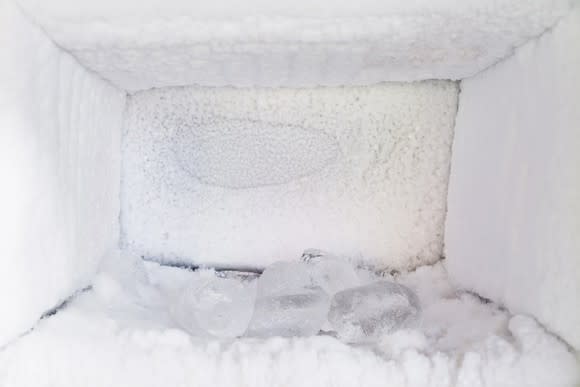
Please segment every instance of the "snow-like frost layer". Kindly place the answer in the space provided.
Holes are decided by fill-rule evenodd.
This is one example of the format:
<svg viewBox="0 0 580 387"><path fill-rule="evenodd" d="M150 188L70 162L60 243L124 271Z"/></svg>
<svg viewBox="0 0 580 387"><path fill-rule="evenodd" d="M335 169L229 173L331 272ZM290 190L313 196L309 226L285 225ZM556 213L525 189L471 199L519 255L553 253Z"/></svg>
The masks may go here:
<svg viewBox="0 0 580 387"><path fill-rule="evenodd" d="M578 8L552 31L520 48L513 57L471 79L462 82L454 145L448 203L449 209L446 227L446 262L451 276L458 284L507 305L511 310L531 314L578 349L580 345L580 167L580 9Z"/></svg>
<svg viewBox="0 0 580 387"><path fill-rule="evenodd" d="M77 289L87 285L95 271L97 262L105 251L116 246L119 231L120 143L125 94L88 72L69 55L63 52L35 26L29 23L9 1L1 1L0 6L0 292L0 346L31 327L41 314L66 298Z"/></svg>
<svg viewBox="0 0 580 387"><path fill-rule="evenodd" d="M562 343L546 332L531 318L520 316L513 317L493 304L484 304L477 297L456 292L449 286L442 265L420 268L416 272L396 278L418 292L424 312L422 325L417 329L400 331L382 338L375 347L349 346L331 337L247 339L221 341L193 338L177 328L168 315L167 301L180 294L181 286L201 280L210 273L160 267L154 264L147 266L151 284L132 283L126 274L102 273L95 279L94 290L83 294L54 316L43 320L34 331L0 352L0 385L26 387L159 386L251 386L256 387L289 386L326 386L475 387L572 387L579 379L575 358Z"/></svg>
<svg viewBox="0 0 580 387"><path fill-rule="evenodd" d="M137 93L129 98L124 141L122 196L122 224L125 246L137 253L159 259L225 266L264 266L275 261L299 257L305 249L316 247L355 259L362 255L379 267L408 268L435 261L440 258L453 122L456 110L457 88L454 82L437 81L408 84L386 84L370 87L295 89L239 89L167 88Z"/></svg>
<svg viewBox="0 0 580 387"><path fill-rule="evenodd" d="M132 91L154 87L191 85L216 86L298 86L371 84L383 81L406 81L430 79L458 79L473 75L511 53L514 47L541 33L568 12L572 0L488 1L475 0L361 1L312 1L216 0L212 1L164 0L122 1L18 0L58 44L70 51L86 66L121 87Z"/></svg>

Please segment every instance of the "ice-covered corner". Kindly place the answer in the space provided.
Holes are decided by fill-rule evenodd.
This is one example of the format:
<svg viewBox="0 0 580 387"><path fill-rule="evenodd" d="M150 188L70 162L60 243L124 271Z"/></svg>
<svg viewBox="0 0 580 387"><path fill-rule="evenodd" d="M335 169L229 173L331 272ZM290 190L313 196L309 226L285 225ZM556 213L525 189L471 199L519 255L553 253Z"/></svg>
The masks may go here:
<svg viewBox="0 0 580 387"><path fill-rule="evenodd" d="M217 0L206 4L179 0L117 1L0 1L0 386L294 386L573 386L580 381L580 108L580 4L570 0L429 1L279 2Z"/></svg>

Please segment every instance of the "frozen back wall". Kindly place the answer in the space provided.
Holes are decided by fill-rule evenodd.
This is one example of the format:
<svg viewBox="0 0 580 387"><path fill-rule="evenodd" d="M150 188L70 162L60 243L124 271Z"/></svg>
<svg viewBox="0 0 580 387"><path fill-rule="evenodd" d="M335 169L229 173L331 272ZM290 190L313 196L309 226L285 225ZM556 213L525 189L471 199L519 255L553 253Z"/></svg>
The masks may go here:
<svg viewBox="0 0 580 387"><path fill-rule="evenodd" d="M451 141L457 102L457 85L447 80L415 83L395 83L366 87L291 89L166 88L137 93L129 98L123 142L122 217L124 246L148 258L198 264L241 267L262 267L277 260L298 259L305 249L317 248L386 268L408 269L438 260L442 252Z"/></svg>

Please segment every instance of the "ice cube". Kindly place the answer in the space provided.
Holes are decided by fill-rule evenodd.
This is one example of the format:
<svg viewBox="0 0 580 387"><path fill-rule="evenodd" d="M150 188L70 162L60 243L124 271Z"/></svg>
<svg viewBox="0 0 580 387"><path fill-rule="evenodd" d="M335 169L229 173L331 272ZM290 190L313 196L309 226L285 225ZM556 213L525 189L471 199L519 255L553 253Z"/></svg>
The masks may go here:
<svg viewBox="0 0 580 387"><path fill-rule="evenodd" d="M321 287L329 296L333 296L336 293L343 290L359 286L361 285L359 277L354 267L351 263L331 257L325 257L310 262L309 269L315 285Z"/></svg>
<svg viewBox="0 0 580 387"><path fill-rule="evenodd" d="M258 289L256 303L253 315L247 331L246 335L259 337L278 336L290 337L295 336L308 336L317 334L325 321L328 312L330 299L324 290L319 286L314 285L312 276L305 264L297 262L278 262L269 266L262 274L258 280Z"/></svg>
<svg viewBox="0 0 580 387"><path fill-rule="evenodd" d="M398 329L408 327L418 320L420 313L420 306L418 298L413 291L402 285L388 281L381 281L367 285L345 290L335 294L331 302L330 310L328 314L328 320L340 339L347 342L367 342L377 340L382 336Z"/></svg>
<svg viewBox="0 0 580 387"><path fill-rule="evenodd" d="M283 261L273 263L266 268L260 276L258 280L258 298L265 296L287 295L302 291L303 289L314 286L313 279L306 264L299 262L290 262Z"/></svg>
<svg viewBox="0 0 580 387"><path fill-rule="evenodd" d="M240 336L246 331L253 312L256 293L256 281L244 281L234 277L223 278L215 275L207 279L193 282L185 288L177 303L172 309L172 314L180 325L192 334L198 336L213 336L223 338L231 338Z"/></svg>
<svg viewBox="0 0 580 387"><path fill-rule="evenodd" d="M304 289L299 293L284 295L268 296L257 299L254 314L248 328L246 335L253 337L263 337L278 336L287 337L316 335L320 330L326 318L329 305L329 296L319 287L311 287L313 288Z"/></svg>
<svg viewBox="0 0 580 387"><path fill-rule="evenodd" d="M326 253L318 255L309 254L310 259L305 259L303 254L302 261L308 263L308 269L312 277L315 286L319 286L331 297L336 293L343 290L361 285L361 281L354 266L348 262L334 257ZM326 317L321 329L326 332L333 330Z"/></svg>

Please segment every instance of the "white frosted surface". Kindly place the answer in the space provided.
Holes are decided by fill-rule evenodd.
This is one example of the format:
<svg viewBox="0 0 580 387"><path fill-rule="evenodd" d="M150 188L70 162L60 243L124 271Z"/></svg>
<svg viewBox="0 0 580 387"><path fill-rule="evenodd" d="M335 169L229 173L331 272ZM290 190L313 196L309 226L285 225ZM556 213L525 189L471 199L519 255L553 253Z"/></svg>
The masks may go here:
<svg viewBox="0 0 580 387"><path fill-rule="evenodd" d="M124 140L122 215L124 246L137 253L156 259L226 266L264 266L275 261L298 259L306 248L318 248L354 259L363 259L380 267L408 268L438 260L442 250L442 237L453 121L456 110L457 88L455 83L439 81L408 84L387 84L364 88L270 89L226 89L180 88L154 90L135 94L129 99Z"/></svg>
<svg viewBox="0 0 580 387"><path fill-rule="evenodd" d="M102 254L117 243L118 235L120 156L120 139L124 94L85 70L69 55L62 52L36 27L29 23L10 2L2 1L0 5L0 201L0 346L32 326L42 313L58 304L76 290L87 285Z"/></svg>
<svg viewBox="0 0 580 387"><path fill-rule="evenodd" d="M459 79L473 75L511 53L514 47L543 32L567 12L573 0L485 1L478 0L352 1L313 1L217 0L204 2L183 0L102 1L82 0L19 0L27 11L57 43L72 53L87 67L94 70L117 85L131 91L155 87L197 84L205 86L298 86L371 84L383 81L404 81L430 79Z"/></svg>
<svg viewBox="0 0 580 387"><path fill-rule="evenodd" d="M576 10L552 31L519 49L513 57L473 78L462 82L453 153L446 228L446 261L451 278L462 286L505 304L512 310L533 315L575 347L580 350L580 195L580 9Z"/></svg>
<svg viewBox="0 0 580 387"><path fill-rule="evenodd" d="M241 386L267 387L278 386L316 387L323 386L479 387L573 387L580 379L576 359L563 344L528 317L511 315L493 304L485 304L470 294L458 294L450 286L440 264L430 267L422 267L414 273L402 275L397 279L418 292L423 308L423 323L419 328L384 336L376 346L349 346L331 337L247 339L229 340L206 340L193 337L178 328L168 316L166 296L170 299L180 292L181 287L204 279L205 273L149 265L148 270L150 281L149 290L160 294L162 298L137 296L126 290L133 288L125 274L121 283L103 273L98 276L94 289L81 295L53 317L43 320L34 331L0 352L0 385L21 387L136 386L142 387Z"/></svg>

